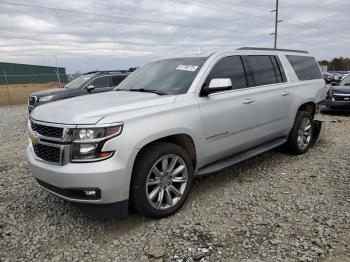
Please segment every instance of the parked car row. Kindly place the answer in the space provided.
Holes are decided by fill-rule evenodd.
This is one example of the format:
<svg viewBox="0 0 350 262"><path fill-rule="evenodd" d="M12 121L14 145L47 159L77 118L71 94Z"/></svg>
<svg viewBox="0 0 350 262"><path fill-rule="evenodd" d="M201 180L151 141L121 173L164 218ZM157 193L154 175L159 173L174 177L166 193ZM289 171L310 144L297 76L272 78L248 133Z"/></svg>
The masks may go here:
<svg viewBox="0 0 350 262"><path fill-rule="evenodd" d="M325 80L327 84L334 82L340 82L347 74L347 73L342 74L337 72L324 72L322 73L324 80Z"/></svg>
<svg viewBox="0 0 350 262"><path fill-rule="evenodd" d="M314 116L326 95L326 86L315 58L305 51L257 48L242 48L238 50L221 50L214 52L202 53L197 56L166 59L145 64L125 79L114 91L72 98L41 105L32 110L28 124L30 142L27 151L29 166L33 175L44 189L66 200L100 208L98 212L112 211L116 216L127 216L129 205L145 217L162 218L175 213L187 199L195 176L211 173L282 145L292 154L302 154L308 151L319 131ZM67 88L73 86L85 93L97 89L100 73L95 72L85 75L69 84ZM112 77L102 85L113 81L113 76L127 77L127 72L115 74L111 72L102 75ZM53 101L58 94L54 92L43 95L51 97L42 102ZM41 95L36 95L39 104Z"/></svg>

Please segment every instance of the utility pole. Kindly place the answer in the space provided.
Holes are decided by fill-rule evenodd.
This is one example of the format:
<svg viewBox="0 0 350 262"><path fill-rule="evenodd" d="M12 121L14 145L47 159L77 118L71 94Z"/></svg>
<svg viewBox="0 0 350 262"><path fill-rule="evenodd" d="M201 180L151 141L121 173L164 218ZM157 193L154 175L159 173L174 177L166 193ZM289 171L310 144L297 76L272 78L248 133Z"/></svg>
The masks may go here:
<svg viewBox="0 0 350 262"><path fill-rule="evenodd" d="M3 73L5 78L6 88L7 86L8 101L9 105L11 105L10 95L9 90L7 76L5 70L3 70Z"/></svg>
<svg viewBox="0 0 350 262"><path fill-rule="evenodd" d="M60 89L61 88L61 84L59 71L57 57L58 56L54 55L56 64L56 72L59 84Z"/></svg>
<svg viewBox="0 0 350 262"><path fill-rule="evenodd" d="M271 12L275 12L275 29L274 33L269 34L272 35L274 35L274 49L277 49L277 44L278 28L278 23L282 22L284 20L278 20L279 6L279 0L276 0L276 7L273 11L272 9Z"/></svg>

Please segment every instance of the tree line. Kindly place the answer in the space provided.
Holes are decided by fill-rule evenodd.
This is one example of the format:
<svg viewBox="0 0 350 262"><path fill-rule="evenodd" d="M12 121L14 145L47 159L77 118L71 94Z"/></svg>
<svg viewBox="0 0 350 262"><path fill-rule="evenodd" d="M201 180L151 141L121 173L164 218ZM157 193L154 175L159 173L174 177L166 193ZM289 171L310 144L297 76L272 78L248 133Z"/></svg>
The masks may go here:
<svg viewBox="0 0 350 262"><path fill-rule="evenodd" d="M350 58L346 57L340 57L338 58L334 58L331 60L323 60L319 61L319 65L328 67L328 71L350 71Z"/></svg>

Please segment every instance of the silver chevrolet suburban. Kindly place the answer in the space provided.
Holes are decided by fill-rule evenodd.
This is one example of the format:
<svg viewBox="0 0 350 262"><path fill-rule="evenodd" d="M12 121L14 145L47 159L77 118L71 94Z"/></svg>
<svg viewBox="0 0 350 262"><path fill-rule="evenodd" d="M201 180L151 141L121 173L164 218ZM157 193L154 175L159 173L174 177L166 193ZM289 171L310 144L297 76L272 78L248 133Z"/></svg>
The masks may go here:
<svg viewBox="0 0 350 262"><path fill-rule="evenodd" d="M201 54L196 56L166 59L149 63L136 70L113 91L94 95L72 98L43 105L33 110L28 123L30 141L27 151L29 165L33 175L44 189L66 200L85 204L103 212L112 210L116 216L126 217L129 205L146 217L161 218L175 213L188 197L195 176L211 173L276 147L283 145L293 154L303 154L309 149L315 132L313 119L319 103L326 97L326 88L317 61L305 51L258 48L241 48L237 50L224 50Z"/></svg>

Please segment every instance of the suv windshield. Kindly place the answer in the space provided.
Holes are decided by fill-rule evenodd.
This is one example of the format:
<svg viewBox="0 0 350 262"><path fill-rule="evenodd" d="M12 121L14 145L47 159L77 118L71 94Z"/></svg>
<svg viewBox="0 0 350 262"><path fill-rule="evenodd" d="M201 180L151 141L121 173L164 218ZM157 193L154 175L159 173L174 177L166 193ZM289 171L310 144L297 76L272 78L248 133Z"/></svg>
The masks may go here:
<svg viewBox="0 0 350 262"><path fill-rule="evenodd" d="M349 75L343 79L339 84L339 86L350 86L350 75Z"/></svg>
<svg viewBox="0 0 350 262"><path fill-rule="evenodd" d="M146 91L149 90L160 93L169 95L173 95L186 93L207 58L208 57L190 57L186 58L178 58L155 61L147 64L138 69L127 78L118 86L118 90Z"/></svg>
<svg viewBox="0 0 350 262"><path fill-rule="evenodd" d="M75 89L80 88L93 78L96 74L94 73L92 74L88 74L82 75L76 78L64 86L66 88L71 89Z"/></svg>

